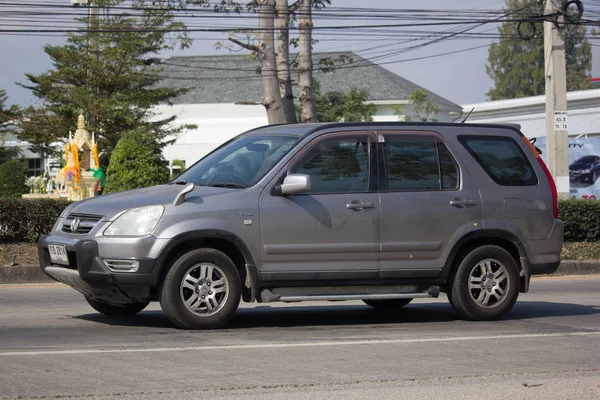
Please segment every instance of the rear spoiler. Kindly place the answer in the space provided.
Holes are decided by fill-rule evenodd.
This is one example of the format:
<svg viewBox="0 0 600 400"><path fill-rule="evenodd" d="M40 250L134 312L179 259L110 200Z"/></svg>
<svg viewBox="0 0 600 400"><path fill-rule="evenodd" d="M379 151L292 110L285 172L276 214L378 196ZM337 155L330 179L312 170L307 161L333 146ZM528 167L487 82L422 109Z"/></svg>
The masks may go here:
<svg viewBox="0 0 600 400"><path fill-rule="evenodd" d="M515 129L521 132L521 125L517 123L500 123L500 125L507 126ZM529 141L533 146L537 153L541 155L542 154L542 150L536 146L535 147L536 138L531 138L533 139L529 139Z"/></svg>

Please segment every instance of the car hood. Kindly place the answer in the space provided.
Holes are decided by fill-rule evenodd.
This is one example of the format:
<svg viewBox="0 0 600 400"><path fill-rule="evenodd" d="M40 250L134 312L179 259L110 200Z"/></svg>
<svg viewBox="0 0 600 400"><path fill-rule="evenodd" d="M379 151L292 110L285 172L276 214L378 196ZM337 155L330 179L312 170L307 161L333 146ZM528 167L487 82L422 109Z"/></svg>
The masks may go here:
<svg viewBox="0 0 600 400"><path fill-rule="evenodd" d="M161 185L140 189L103 195L80 201L72 205L68 210L69 213L74 213L100 215L104 216L107 221L112 220L115 216L123 211L133 208L154 205L165 205L173 203L178 193L182 191L185 186L181 185ZM221 188L196 186L192 192L187 195L188 197L195 196L208 197L239 190L241 189Z"/></svg>
<svg viewBox="0 0 600 400"><path fill-rule="evenodd" d="M591 164L586 162L575 162L569 166L569 169L575 170L588 169L591 167Z"/></svg>

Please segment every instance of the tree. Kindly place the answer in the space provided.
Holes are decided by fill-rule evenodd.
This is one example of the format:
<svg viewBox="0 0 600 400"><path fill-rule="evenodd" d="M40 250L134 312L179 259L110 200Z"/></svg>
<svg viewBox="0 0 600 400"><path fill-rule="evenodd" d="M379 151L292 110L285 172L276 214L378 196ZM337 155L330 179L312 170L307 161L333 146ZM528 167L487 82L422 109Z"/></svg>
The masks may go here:
<svg viewBox="0 0 600 400"><path fill-rule="evenodd" d="M319 81L314 80L314 97L316 112L316 120L319 122L353 122L372 121L376 108L374 104L366 102L368 98L368 92L365 90L360 90L353 88L347 93L336 91L328 92L321 96Z"/></svg>
<svg viewBox="0 0 600 400"><path fill-rule="evenodd" d="M437 119L432 117L440 112L440 107L432 102L431 101L426 90L422 88L416 88L411 94L409 98L410 102L413 106L414 116L406 115L403 107L399 106L393 106L395 116L402 116L404 121L411 121L413 117L422 122L432 121L437 123Z"/></svg>
<svg viewBox="0 0 600 400"><path fill-rule="evenodd" d="M124 132L143 128L158 140L172 136L191 126L173 127L174 116L158 120L152 110L156 104L167 103L188 89L161 88L156 85L159 81L158 53L178 46L184 49L191 43L185 33L169 33L168 30L181 31L186 27L180 22L175 21L174 11L178 1L156 0L151 2L151 8L146 0L95 0L100 12L96 19L78 18L86 26L76 33L69 34L66 46L45 46L44 50L53 62L54 68L40 75L26 74L29 84L21 84L42 101L43 107L27 109L20 123L20 138L33 144L34 151L53 152L52 143L64 141L69 131L73 131L80 111L86 116L89 131L95 132L100 147L107 159ZM119 7L125 3L133 9L132 14L123 14ZM88 21L93 25L90 33L87 29Z"/></svg>
<svg viewBox="0 0 600 400"><path fill-rule="evenodd" d="M280 124L286 122L286 117L284 111L282 97L280 90L276 60L274 36L275 28L276 0L257 0L249 2L248 7L251 10L257 10L258 16L258 46L249 42L243 42L233 37L228 38L230 41L244 49L252 51L251 57L260 60L260 72L263 82L263 99L262 104L266 107L268 122L270 124ZM232 2L229 7L238 7L238 3ZM217 47L223 46L221 42L217 42Z"/></svg>
<svg viewBox="0 0 600 400"><path fill-rule="evenodd" d="M539 17L544 15L544 3L537 0L507 0L505 11L511 17L499 27L500 39L498 43L494 43L490 48L486 70L488 74L494 81L494 87L488 91L487 95L490 100L497 100L541 95L545 93L543 21ZM570 91L590 88L591 66L591 47L586 37L586 27L574 24L568 24L564 30L566 50L567 87ZM517 34L518 21L538 16L538 21L534 23L536 36L530 40L518 39Z"/></svg>
<svg viewBox="0 0 600 400"><path fill-rule="evenodd" d="M18 156L20 151L15 147L5 147L5 140L9 133L14 133L12 125L18 117L19 110L17 106L6 107L6 102L7 98L5 90L0 90L0 164Z"/></svg>
<svg viewBox="0 0 600 400"><path fill-rule="evenodd" d="M186 170L186 164L184 160L176 159L172 161L172 167L177 167L179 168L174 168L172 169L171 178L172 179L181 174Z"/></svg>
<svg viewBox="0 0 600 400"><path fill-rule="evenodd" d="M300 13L299 24L299 49L298 53L299 59L298 75L299 77L300 123L316 122L315 102L313 98L313 72L312 49L312 27L311 0L300 0L299 13Z"/></svg>
<svg viewBox="0 0 600 400"><path fill-rule="evenodd" d="M300 83L300 100L305 109L304 113L311 116L302 122L314 122L314 102L312 84L312 72L314 68L311 53L314 42L312 38L312 30L311 7L318 11L330 4L330 0L297 0L290 5L287 0L275 0L275 6L272 18L275 18L276 45L272 47L263 45L271 43L269 39L263 40L261 24L270 22L264 20L269 17L269 12L260 12L266 8L266 1L254 0L246 4L248 11L258 11L259 23L259 46L252 43L252 35L246 34L246 42L230 36L229 40L244 49L252 51L250 58L261 60L260 72L263 77L264 91L263 104L267 109L267 115L270 122L282 117L276 106L280 100L285 123L297 123L297 118L295 110L291 76L291 69L297 69ZM232 0L222 0L221 6L217 7L218 11L228 11L240 12L241 4ZM279 97L274 93L270 61L273 57L276 62L275 68L280 90ZM299 14L300 18L300 38L290 39L289 30ZM328 59L321 59L319 65L323 64L322 71L329 71L334 64L339 61ZM291 45L300 48L298 55L300 62L290 60L289 50ZM339 62L353 61L345 57L340 57ZM218 42L217 47L225 47L222 42Z"/></svg>
<svg viewBox="0 0 600 400"><path fill-rule="evenodd" d="M161 146L150 132L139 129L125 134L119 141L112 154L107 172L107 179L105 193L116 192L146 187L166 183L169 179L169 172L162 154Z"/></svg>
<svg viewBox="0 0 600 400"><path fill-rule="evenodd" d="M290 69L289 47L290 45L289 31L291 14L296 8L291 9L288 5L288 0L276 0L276 26L277 30L276 43L276 56L277 72L285 119L287 123L296 123L297 121L292 85Z"/></svg>
<svg viewBox="0 0 600 400"><path fill-rule="evenodd" d="M21 194L28 192L25 183L27 172L27 168L23 162L19 160L9 160L0 165L0 196L11 197L21 197Z"/></svg>

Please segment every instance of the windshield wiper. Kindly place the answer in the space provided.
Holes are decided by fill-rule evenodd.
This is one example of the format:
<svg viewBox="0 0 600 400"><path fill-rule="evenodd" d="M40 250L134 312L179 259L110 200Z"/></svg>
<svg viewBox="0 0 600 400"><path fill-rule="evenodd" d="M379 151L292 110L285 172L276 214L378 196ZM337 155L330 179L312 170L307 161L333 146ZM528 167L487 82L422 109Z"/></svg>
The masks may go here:
<svg viewBox="0 0 600 400"><path fill-rule="evenodd" d="M215 182L217 183L213 183L205 185L206 186L216 187L235 188L245 188L248 186L239 184L227 182Z"/></svg>
<svg viewBox="0 0 600 400"><path fill-rule="evenodd" d="M176 180L178 181L171 182L171 184L182 185L186 185L187 183L187 181L185 180Z"/></svg>

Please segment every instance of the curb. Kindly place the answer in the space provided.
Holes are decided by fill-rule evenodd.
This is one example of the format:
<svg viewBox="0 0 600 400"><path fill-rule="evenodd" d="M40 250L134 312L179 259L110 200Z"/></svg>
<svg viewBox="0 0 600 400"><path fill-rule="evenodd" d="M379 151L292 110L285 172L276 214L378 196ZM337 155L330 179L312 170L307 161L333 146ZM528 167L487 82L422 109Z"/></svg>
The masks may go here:
<svg viewBox="0 0 600 400"><path fill-rule="evenodd" d="M0 267L0 284L30 283L39 283L56 282L42 272L39 266L24 266L21 265L17 266L10 266Z"/></svg>
<svg viewBox="0 0 600 400"><path fill-rule="evenodd" d="M581 275L600 274L600 260L562 260L557 271L553 274L543 276L570 275Z"/></svg>
<svg viewBox="0 0 600 400"><path fill-rule="evenodd" d="M43 273L38 265L26 265L24 266L12 266L0 267L0 284L36 283L46 283L55 281ZM562 261L557 271L553 274L540 276L578 275L583 275L600 274L600 260L587 260L583 261L569 260Z"/></svg>

